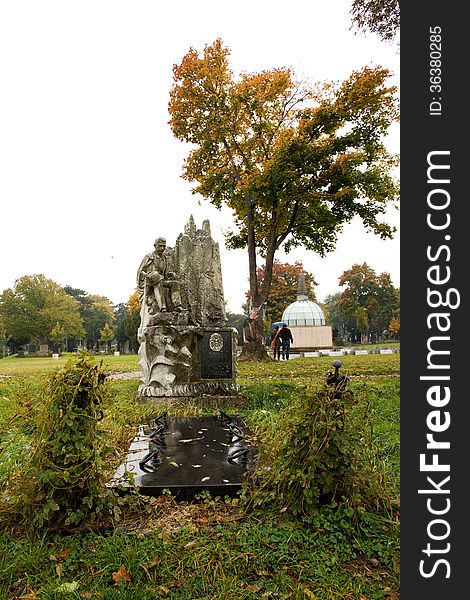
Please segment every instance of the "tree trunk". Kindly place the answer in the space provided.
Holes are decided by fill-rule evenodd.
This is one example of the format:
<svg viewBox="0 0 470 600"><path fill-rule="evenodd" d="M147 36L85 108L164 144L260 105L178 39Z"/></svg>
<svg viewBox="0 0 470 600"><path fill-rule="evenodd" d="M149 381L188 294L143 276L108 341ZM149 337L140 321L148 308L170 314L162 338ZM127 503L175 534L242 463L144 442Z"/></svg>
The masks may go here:
<svg viewBox="0 0 470 600"><path fill-rule="evenodd" d="M253 201L250 195L246 193L245 198L245 205L247 213L247 239L249 263L249 273L250 291L251 303L253 307L256 307L259 300L259 293L257 269L256 248L256 241L254 227Z"/></svg>
<svg viewBox="0 0 470 600"><path fill-rule="evenodd" d="M244 341L241 354L238 358L239 361L269 361L273 359L268 355L264 341L263 321L260 313L256 318L249 317L244 321L243 325Z"/></svg>
<svg viewBox="0 0 470 600"><path fill-rule="evenodd" d="M243 323L244 340L241 353L237 360L242 361L256 361L271 360L267 352L264 339L264 333L262 307L262 302L259 292L257 267L256 252L256 241L254 227L253 202L251 197L248 193L245 197L245 204L247 212L247 228L249 267L250 293L250 299L249 316Z"/></svg>

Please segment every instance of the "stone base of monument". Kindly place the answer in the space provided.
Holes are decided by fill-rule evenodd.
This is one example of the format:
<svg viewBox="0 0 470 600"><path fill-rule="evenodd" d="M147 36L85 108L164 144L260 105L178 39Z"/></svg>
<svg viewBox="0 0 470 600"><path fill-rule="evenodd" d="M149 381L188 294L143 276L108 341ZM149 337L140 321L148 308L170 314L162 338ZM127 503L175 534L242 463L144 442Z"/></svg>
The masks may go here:
<svg viewBox="0 0 470 600"><path fill-rule="evenodd" d="M147 425L140 426L138 434L131 443L126 459L120 466L109 485L113 487L119 487L124 490L132 486L131 479L141 494L151 496L158 496L167 488L177 500L191 500L203 491L208 491L212 497L234 497L241 488L244 479L256 462L256 449L253 445L251 433L241 418L237 416L232 417L220 410L219 416L191 417L167 417L165 412Z"/></svg>
<svg viewBox="0 0 470 600"><path fill-rule="evenodd" d="M141 334L142 341L139 351L142 374L137 393L139 400L156 405L165 405L164 399L173 404L176 398L186 403L195 403L205 406L212 396L213 402L208 406L230 406L239 394L239 386L236 382L236 359L237 353L236 332L233 328L153 325L142 329Z"/></svg>

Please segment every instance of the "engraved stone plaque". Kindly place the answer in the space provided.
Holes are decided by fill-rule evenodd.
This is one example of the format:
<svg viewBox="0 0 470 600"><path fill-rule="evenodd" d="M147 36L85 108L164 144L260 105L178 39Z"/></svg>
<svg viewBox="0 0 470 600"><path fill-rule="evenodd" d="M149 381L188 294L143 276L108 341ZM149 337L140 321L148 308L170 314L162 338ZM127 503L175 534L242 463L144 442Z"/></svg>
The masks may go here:
<svg viewBox="0 0 470 600"><path fill-rule="evenodd" d="M233 376L232 336L231 331L214 331L206 330L203 335L201 341L201 379L231 379Z"/></svg>

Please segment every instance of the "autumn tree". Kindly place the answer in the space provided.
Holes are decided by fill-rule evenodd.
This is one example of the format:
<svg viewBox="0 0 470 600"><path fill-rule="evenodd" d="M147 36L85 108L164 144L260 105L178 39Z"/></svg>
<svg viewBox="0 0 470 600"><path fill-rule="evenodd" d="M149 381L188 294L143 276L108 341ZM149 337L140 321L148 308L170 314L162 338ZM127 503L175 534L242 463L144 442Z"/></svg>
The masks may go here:
<svg viewBox="0 0 470 600"><path fill-rule="evenodd" d="M83 337L85 337L87 328L86 324L89 316L89 310L92 304L92 302L87 291L67 285L62 289L78 303L79 312L83 322L85 331ZM84 343L86 346L86 341L81 337L72 337L68 339L68 345L67 350L74 350L79 347Z"/></svg>
<svg viewBox="0 0 470 600"><path fill-rule="evenodd" d="M140 314L140 307L138 297L138 291L136 290L131 295L126 305L126 315L124 323L124 332L129 340L130 349L135 353L137 353L139 348L139 343L137 338L138 328L139 328L141 319Z"/></svg>
<svg viewBox="0 0 470 600"><path fill-rule="evenodd" d="M387 330L391 319L399 307L399 291L393 286L389 273L384 273L377 275L374 270L365 263L361 265L355 264L348 270L343 273L339 280L339 286L346 286L337 303L339 310L347 317L355 320L357 329L363 334L369 332L377 336L381 335L383 331ZM365 318L367 322L367 329L363 326Z"/></svg>
<svg viewBox="0 0 470 600"><path fill-rule="evenodd" d="M41 274L36 275L26 275L18 279L12 288L6 289L0 296L0 315L3 321L6 332L13 338L24 338L45 343L60 329L62 337L71 336L82 336L84 332L83 325L77 302L67 294L59 284Z"/></svg>
<svg viewBox="0 0 470 600"><path fill-rule="evenodd" d="M338 344L343 345L348 338L350 331L356 327L354 318L350 316L346 316L339 308L338 303L341 298L341 292L337 292L329 295L325 298L324 304L326 320L327 324L332 326L333 334L333 340Z"/></svg>
<svg viewBox="0 0 470 600"><path fill-rule="evenodd" d="M364 343L368 341L367 336L369 329L369 318L368 314L366 310L363 306L358 306L355 311L356 326L361 335L361 342Z"/></svg>
<svg viewBox="0 0 470 600"><path fill-rule="evenodd" d="M296 261L293 265L288 263L282 263L275 258L273 265L273 269L270 293L264 310L269 317L270 322L280 321L285 308L290 304L296 300L298 284L300 274L304 274L305 278L305 282L310 300L316 301L314 286L317 285L313 275L304 270L303 265L301 261ZM260 266L257 273L260 289L263 290L265 275L265 266ZM250 301L250 292L247 290L246 295L248 302Z"/></svg>
<svg viewBox="0 0 470 600"><path fill-rule="evenodd" d="M54 350L60 351L60 347L65 343L67 336L63 325L57 322L51 331L49 337L55 346Z"/></svg>
<svg viewBox="0 0 470 600"><path fill-rule="evenodd" d="M110 326L108 322L106 322L104 326L100 331L100 336L99 341L105 343L107 353L108 352L110 352L111 346L111 342L114 338L114 331Z"/></svg>
<svg viewBox="0 0 470 600"><path fill-rule="evenodd" d="M112 302L105 296L90 294L90 298L91 302L90 306L86 308L84 321L87 338L87 347L98 347L101 340L101 330L107 325L112 328L114 321L114 308Z"/></svg>
<svg viewBox="0 0 470 600"><path fill-rule="evenodd" d="M80 289L65 285L64 290L79 303L80 314L83 320L85 331L87 349L97 348L100 341L100 330L108 323L110 327L114 325L114 308L112 302L105 296L90 294Z"/></svg>
<svg viewBox="0 0 470 600"><path fill-rule="evenodd" d="M8 339L8 335L2 320L0 316L0 350L3 358L5 356Z"/></svg>
<svg viewBox="0 0 470 600"><path fill-rule="evenodd" d="M388 328L388 329L395 339L399 339L400 329L400 318L395 316L390 320L390 322Z"/></svg>
<svg viewBox="0 0 470 600"><path fill-rule="evenodd" d="M384 41L393 41L400 29L400 11L399 0L354 0L351 9L352 22L354 27L360 31L369 31L378 35Z"/></svg>
<svg viewBox="0 0 470 600"><path fill-rule="evenodd" d="M176 138L192 145L183 169L183 177L197 184L193 189L217 207L228 206L233 212L236 229L227 234L227 245L232 248L247 248L249 261L250 300L254 308L267 302L270 294L275 254L282 246L287 252L294 247L302 246L323 256L333 249L344 225L358 215L366 227L384 238L392 237L392 228L378 219L399 192L390 171L397 161L387 153L382 140L392 122L399 117L394 88L386 85L389 73L386 69L366 67L354 72L344 83L310 86L296 82L291 68L279 68L235 77L228 65L229 51L219 38L200 53L192 48L173 69L174 81L169 100L170 125ZM258 274L260 256L264 261L264 280L261 288Z"/></svg>
<svg viewBox="0 0 470 600"><path fill-rule="evenodd" d="M126 303L118 303L114 308L114 332L118 350L122 352L124 345L129 339L125 331L125 324L127 313L127 307Z"/></svg>

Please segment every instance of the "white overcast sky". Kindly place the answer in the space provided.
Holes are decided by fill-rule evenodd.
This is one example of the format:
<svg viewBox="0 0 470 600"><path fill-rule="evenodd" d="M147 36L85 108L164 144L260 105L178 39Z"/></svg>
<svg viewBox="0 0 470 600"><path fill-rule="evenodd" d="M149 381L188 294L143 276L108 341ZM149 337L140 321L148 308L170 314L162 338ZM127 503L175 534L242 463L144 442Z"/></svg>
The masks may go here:
<svg viewBox="0 0 470 600"><path fill-rule="evenodd" d="M226 251L222 232L233 224L230 211L217 211L209 202L191 193L191 184L181 178L182 164L189 148L172 136L167 108L172 80L172 64L179 62L191 46L199 50L220 36L231 51L231 70L251 72L283 66L292 66L297 76L314 81L343 80L355 69L378 64L389 68L395 75L392 83L399 84L399 56L396 46L385 43L373 35L353 34L349 12L352 0L317 1L241 0L235 3L212 0L160 2L156 0L0 0L0 293L22 276L41 273L54 281L108 297L113 303L126 302L135 288L135 275L142 257L153 248L153 239L163 234L171 247L192 213L199 228L204 218L210 220L213 238L220 244L225 295L229 311L240 312L248 285L248 263L246 250ZM299 260L317 278L317 299L340 290L337 279L355 263L367 262L377 273L389 272L395 285L399 286L399 232L393 241L382 241L355 222L345 228L335 251L323 258L301 249L277 257L284 262ZM399 129L396 125L385 143L392 152L399 152ZM387 212L387 222L399 226L399 212L394 208Z"/></svg>

